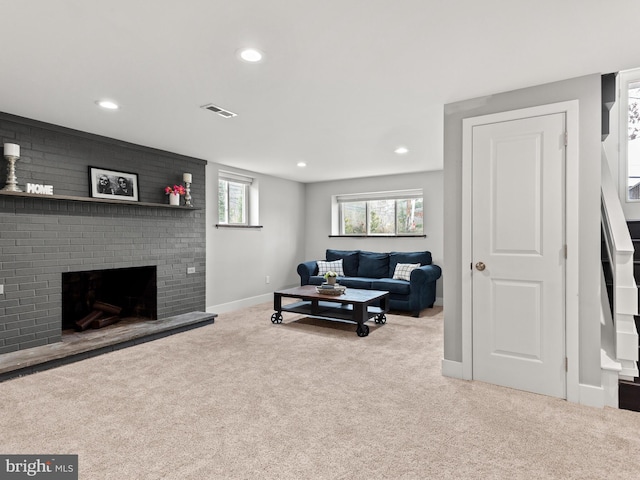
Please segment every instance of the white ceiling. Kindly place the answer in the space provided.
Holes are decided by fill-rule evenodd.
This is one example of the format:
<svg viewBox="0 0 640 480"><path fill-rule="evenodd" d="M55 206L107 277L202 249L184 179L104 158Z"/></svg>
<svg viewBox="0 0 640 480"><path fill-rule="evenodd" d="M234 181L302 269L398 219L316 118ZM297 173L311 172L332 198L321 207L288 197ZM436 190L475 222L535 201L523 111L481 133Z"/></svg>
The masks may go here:
<svg viewBox="0 0 640 480"><path fill-rule="evenodd" d="M0 53L0 111L18 115L283 178L307 182L442 169L443 104L592 73L607 73L640 66L640 1L634 0L319 0L0 0L2 19ZM236 56L237 48L253 45L266 53L260 64L241 63ZM211 102L239 114L228 120L198 107ZM94 102L105 97L120 103L120 110L112 112L99 109ZM411 150L404 157L392 153L399 144ZM308 163L306 169L295 166L300 160Z"/></svg>

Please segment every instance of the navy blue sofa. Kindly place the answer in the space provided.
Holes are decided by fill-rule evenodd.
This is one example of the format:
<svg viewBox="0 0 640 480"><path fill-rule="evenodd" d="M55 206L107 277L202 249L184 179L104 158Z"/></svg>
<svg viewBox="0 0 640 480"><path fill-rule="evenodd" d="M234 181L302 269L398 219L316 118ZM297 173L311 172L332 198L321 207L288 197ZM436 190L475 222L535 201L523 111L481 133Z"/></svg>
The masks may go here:
<svg viewBox="0 0 640 480"><path fill-rule="evenodd" d="M433 307L436 297L436 282L441 276L441 268L433 264L430 251L408 252L396 252L382 253L357 250L340 250L326 249L326 260L331 262L342 259L342 264L344 276L338 276L338 283L348 288L380 290L389 291L390 310L409 311L417 317L422 309ZM325 281L324 277L318 274L318 260L304 262L298 265L297 270L301 280L301 285L320 285ZM398 263L403 264L420 264L420 266L411 271L409 280L395 279L393 277Z"/></svg>

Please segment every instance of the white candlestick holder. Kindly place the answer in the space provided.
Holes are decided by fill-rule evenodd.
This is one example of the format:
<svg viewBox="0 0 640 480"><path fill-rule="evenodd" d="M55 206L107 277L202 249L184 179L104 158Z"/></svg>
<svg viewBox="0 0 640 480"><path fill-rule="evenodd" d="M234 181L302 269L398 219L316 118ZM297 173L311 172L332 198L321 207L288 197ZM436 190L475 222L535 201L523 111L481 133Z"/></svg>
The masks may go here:
<svg viewBox="0 0 640 480"><path fill-rule="evenodd" d="M189 182L185 182L185 191L186 189L185 198L185 206L189 207L193 207L192 203L191 202L190 185L192 184Z"/></svg>
<svg viewBox="0 0 640 480"><path fill-rule="evenodd" d="M5 159L8 161L7 174L7 179L6 184L2 191L19 192L23 192L17 185L17 178L15 172L15 163L19 158L18 156L10 155L5 155Z"/></svg>

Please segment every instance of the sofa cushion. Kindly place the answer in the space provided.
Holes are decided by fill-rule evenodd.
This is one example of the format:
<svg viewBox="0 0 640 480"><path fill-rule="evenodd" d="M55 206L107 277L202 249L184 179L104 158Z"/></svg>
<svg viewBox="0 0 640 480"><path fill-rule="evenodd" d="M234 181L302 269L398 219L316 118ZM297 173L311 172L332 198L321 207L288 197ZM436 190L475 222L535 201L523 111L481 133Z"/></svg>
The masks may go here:
<svg viewBox="0 0 640 480"><path fill-rule="evenodd" d="M420 263L411 264L403 263L397 263L392 279L397 279L410 281L411 272L417 268L421 266Z"/></svg>
<svg viewBox="0 0 640 480"><path fill-rule="evenodd" d="M419 263L423 266L432 264L432 259L430 251L418 251L416 252L391 252L389 255L389 270L388 277L392 279L397 263Z"/></svg>
<svg viewBox="0 0 640 480"><path fill-rule="evenodd" d="M395 294L408 295L410 292L410 283L404 280L384 279L372 280L372 289L377 290L389 291L391 294Z"/></svg>
<svg viewBox="0 0 640 480"><path fill-rule="evenodd" d="M384 253L368 252L360 251L359 256L358 277L377 278L391 278L388 274L389 270L389 253Z"/></svg>
<svg viewBox="0 0 640 480"><path fill-rule="evenodd" d="M339 276L344 276L343 265L343 259L332 261L325 261L319 260L317 261L318 267L318 271L317 275L322 276L326 273L330 271L335 272Z"/></svg>
<svg viewBox="0 0 640 480"><path fill-rule="evenodd" d="M372 289L372 278L352 277L345 277L338 280L340 285L350 288L363 289Z"/></svg>
<svg viewBox="0 0 640 480"><path fill-rule="evenodd" d="M343 270L345 276L358 276L359 250L341 251L343 250L326 249L326 261L333 261L341 259L343 260Z"/></svg>

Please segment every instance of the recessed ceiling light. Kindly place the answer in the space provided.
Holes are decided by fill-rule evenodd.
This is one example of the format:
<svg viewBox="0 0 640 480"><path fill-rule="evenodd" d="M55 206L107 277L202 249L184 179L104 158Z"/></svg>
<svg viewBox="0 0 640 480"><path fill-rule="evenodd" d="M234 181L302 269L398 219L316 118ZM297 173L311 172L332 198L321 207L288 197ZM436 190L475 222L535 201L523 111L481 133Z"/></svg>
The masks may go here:
<svg viewBox="0 0 640 480"><path fill-rule="evenodd" d="M246 48L239 50L238 54L241 59L247 62L255 63L260 62L263 58L263 54L260 50L253 48Z"/></svg>
<svg viewBox="0 0 640 480"><path fill-rule="evenodd" d="M297 163L297 166L300 167L305 167L308 165L305 162L301 161Z"/></svg>
<svg viewBox="0 0 640 480"><path fill-rule="evenodd" d="M401 147L397 147L394 151L394 153L401 155L405 154L409 152L408 148L407 148L403 146L399 146Z"/></svg>
<svg viewBox="0 0 640 480"><path fill-rule="evenodd" d="M119 107L115 102L107 100L101 100L96 102L99 106L106 109L115 110L119 108Z"/></svg>

